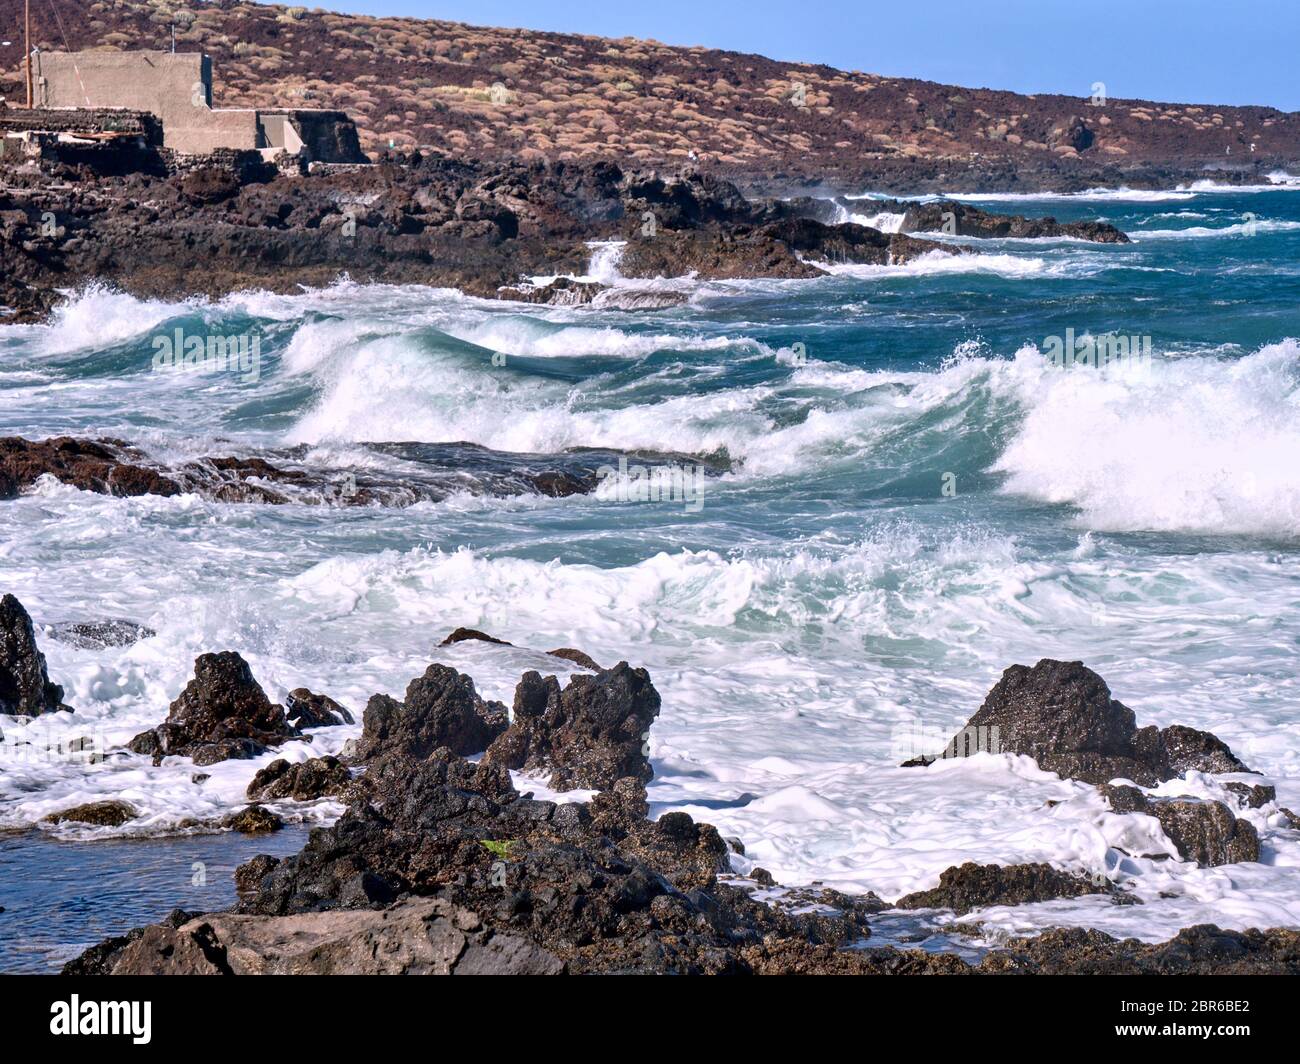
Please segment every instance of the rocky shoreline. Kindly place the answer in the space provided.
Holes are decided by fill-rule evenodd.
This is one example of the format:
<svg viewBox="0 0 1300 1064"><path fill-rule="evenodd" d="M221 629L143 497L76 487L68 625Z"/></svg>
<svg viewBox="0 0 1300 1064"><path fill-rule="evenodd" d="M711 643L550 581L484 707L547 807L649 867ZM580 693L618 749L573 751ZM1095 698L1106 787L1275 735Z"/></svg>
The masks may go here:
<svg viewBox="0 0 1300 1064"><path fill-rule="evenodd" d="M305 462L307 447L287 448L256 455L205 456L180 463L164 463L122 439L58 437L35 441L20 437L0 437L0 502L15 499L46 477L81 490L115 497L196 495L213 501L273 505L380 506L397 507L442 500L455 493L503 497L537 495L557 498L594 492L616 469L636 467L652 478L656 471L690 467L706 477L729 472L732 464L723 456L577 447L557 454L526 454L496 451L466 442L438 444L399 442L363 445L364 450L393 460L391 473L343 466L325 468Z"/></svg>
<svg viewBox="0 0 1300 1064"><path fill-rule="evenodd" d="M1036 864L949 867L935 888L889 901L813 887L782 888L761 867L737 876L730 861L745 845L678 811L648 818L649 735L662 703L648 673L623 662L604 669L578 649L560 648L549 653L584 666L564 683L534 671L521 676L510 707L481 698L471 677L438 663L410 682L402 700L376 693L363 710L361 735L338 757L271 761L249 781L246 805L220 826L254 833L279 826L263 801L333 798L347 807L337 823L314 830L299 855L255 858L237 869L237 906L219 914L176 911L159 923L105 940L65 966L66 974L467 973L1158 973L1300 972L1300 932L1283 929L1232 931L1198 925L1154 946L1081 928L1058 928L988 947L977 964L949 952L871 945L872 922L883 913L933 909L963 916L981 908L1100 894L1114 904L1141 904L1121 882ZM1179 726L1138 729L1129 711L1083 663L1048 661L1010 668L942 756L963 758L987 749L992 728L999 752L1025 755L1065 776L1096 784L1117 815L1154 816L1169 843L1165 857L1206 866L1259 860L1259 836L1225 802L1150 796L1125 778L1151 785L1189 772L1250 772L1215 735ZM196 767L251 757L314 728L353 720L347 708L303 688L274 705L238 653L203 654L165 721L126 744L137 755L190 758ZM48 675L30 617L15 598L0 601L0 689L5 711L32 715L70 711ZM102 802L62 811L48 820L121 825L133 814L127 803ZM543 801L517 789L509 773L521 770L559 790L596 791L585 801ZM1270 786L1233 783L1228 788L1243 809L1277 805ZM460 628L443 642L502 642L482 632ZM957 929L979 938L979 923Z"/></svg>
<svg viewBox="0 0 1300 1064"><path fill-rule="evenodd" d="M274 166L253 153L224 152L190 159L161 150L149 165L114 160L43 158L0 170L0 245L7 267L0 279L0 300L12 322L41 321L72 290L99 282L141 297L176 299L198 295L216 298L248 288L290 292L339 280L452 287L474 296L527 302L642 310L677 305L682 294L635 282L692 275L700 279L809 278L826 274L826 264L899 265L924 255L970 253L966 246L909 235L917 231L966 237L1073 237L1113 243L1127 242L1125 235L1102 223L1058 223L990 213L946 201L923 205L882 200L879 208L906 212L902 233L834 220L834 200L801 194L784 199L742 194L735 184L706 169L688 168L675 173L624 170L610 162L471 163L431 156L390 154L375 166ZM596 245L619 241L620 285L583 277Z"/></svg>

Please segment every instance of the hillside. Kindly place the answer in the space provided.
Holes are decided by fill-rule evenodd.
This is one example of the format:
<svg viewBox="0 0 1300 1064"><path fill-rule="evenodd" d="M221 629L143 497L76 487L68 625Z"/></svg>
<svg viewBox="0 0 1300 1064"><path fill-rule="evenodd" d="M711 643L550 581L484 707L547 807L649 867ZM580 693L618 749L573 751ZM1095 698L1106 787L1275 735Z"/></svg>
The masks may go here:
<svg viewBox="0 0 1300 1064"><path fill-rule="evenodd" d="M953 87L702 48L668 47L657 42L475 27L447 22L342 15L321 11L222 0L192 4L178 17L177 49L206 51L214 57L218 106L292 105L343 108L356 117L366 151L415 148L487 160L602 156L633 164L672 165L696 156L734 177L759 181L823 181L847 189L906 175L912 186L965 171L992 185L1029 181L1056 185L1098 174L1160 169L1187 174L1204 166L1261 169L1300 160L1300 116L1262 107L1222 107L1112 99L1097 107L1089 99ZM169 48L175 5L164 0L34 0L35 41L45 49ZM18 44L0 50L0 77L12 99L22 100ZM0 38L21 38L22 0L0 0Z"/></svg>

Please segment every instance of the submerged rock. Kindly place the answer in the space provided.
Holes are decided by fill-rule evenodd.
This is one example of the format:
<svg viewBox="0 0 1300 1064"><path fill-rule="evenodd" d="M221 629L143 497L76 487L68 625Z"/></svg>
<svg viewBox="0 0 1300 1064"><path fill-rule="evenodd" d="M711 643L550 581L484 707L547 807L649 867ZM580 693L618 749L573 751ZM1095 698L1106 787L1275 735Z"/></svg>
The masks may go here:
<svg viewBox="0 0 1300 1064"><path fill-rule="evenodd" d="M961 732L951 740L942 757L962 757L982 750L1029 755L1044 769L1071 778L1100 785L1121 777L1149 787L1192 769L1209 772L1248 771L1225 744L1209 733L1178 725L1161 730L1154 727L1137 728L1133 711L1115 699L1101 677L1081 663L1043 659L1031 668L1019 664L1009 667ZM908 762L909 766L934 760L923 758Z"/></svg>
<svg viewBox="0 0 1300 1064"><path fill-rule="evenodd" d="M259 756L269 748L301 734L286 718L283 706L271 703L243 658L234 651L199 655L195 662L195 676L169 708L168 718L162 724L133 738L127 745L133 752L151 755L156 765L167 755L189 756L200 768L230 758L243 759Z"/></svg>
<svg viewBox="0 0 1300 1064"><path fill-rule="evenodd" d="M574 648L562 647L546 652L551 656L567 660L595 672L602 671L601 667L589 655L582 651Z"/></svg>
<svg viewBox="0 0 1300 1064"><path fill-rule="evenodd" d="M1249 786L1243 783L1235 781L1230 781L1224 784L1225 789L1237 796L1245 808L1257 809L1276 801L1276 789L1272 786L1262 784Z"/></svg>
<svg viewBox="0 0 1300 1064"><path fill-rule="evenodd" d="M960 916L980 908L998 905L1020 905L1092 894L1113 893L1111 884L1058 870L1044 863L1004 866L969 863L942 871L937 887L903 896L894 905L900 909L938 908L950 909Z"/></svg>
<svg viewBox="0 0 1300 1064"><path fill-rule="evenodd" d="M458 627L440 642L439 647L443 647L466 641L476 641L505 646L513 646L513 644L487 634L481 631L464 627Z"/></svg>
<svg viewBox="0 0 1300 1064"><path fill-rule="evenodd" d="M129 620L119 619L108 619L94 622L68 622L45 626L44 631L57 641L83 649L95 650L127 646L156 635L153 629Z"/></svg>
<svg viewBox="0 0 1300 1064"><path fill-rule="evenodd" d="M107 800L77 806L51 814L43 818L43 822L54 824L72 822L100 826L117 827L135 818L139 815L135 807L125 801L117 800Z"/></svg>
<svg viewBox="0 0 1300 1064"><path fill-rule="evenodd" d="M464 627L458 627L440 642L439 647L444 647L467 641L478 641L508 647L516 645L478 630ZM601 667L586 653L578 649L566 647L562 647L545 652L549 655L564 659L596 672L601 671Z"/></svg>
<svg viewBox="0 0 1300 1064"><path fill-rule="evenodd" d="M514 769L549 774L551 786L561 789L610 787L628 776L646 784L654 774L648 756L648 732L660 709L660 698L646 671L621 662L613 668L590 675L574 675L562 691L555 676L542 677L538 672L526 673L515 690L511 727L488 749L487 760Z"/></svg>
<svg viewBox="0 0 1300 1064"><path fill-rule="evenodd" d="M49 680L45 657L37 647L33 624L29 615L17 598L6 593L0 600L0 714L34 716L57 711L72 712L72 708L63 704L63 688Z"/></svg>
<svg viewBox="0 0 1300 1064"><path fill-rule="evenodd" d="M273 812L256 803L225 818L222 822L222 826L227 827L244 834L257 834L268 833L280 830L284 825L283 819Z"/></svg>
<svg viewBox="0 0 1300 1064"><path fill-rule="evenodd" d="M1018 215L995 214L954 201L944 200L924 203L891 202L905 214L900 228L909 232L940 232L952 235L982 238L1053 238L1066 237L1104 243L1126 244L1131 242L1127 235L1109 223L1090 221L1059 223L1054 217L1028 218ZM879 206L881 210L890 208Z"/></svg>
<svg viewBox="0 0 1300 1064"><path fill-rule="evenodd" d="M543 285L524 285L503 287L497 291L498 298L521 302L562 306L575 306L591 304L607 286L599 282L578 280L568 277L558 277Z"/></svg>

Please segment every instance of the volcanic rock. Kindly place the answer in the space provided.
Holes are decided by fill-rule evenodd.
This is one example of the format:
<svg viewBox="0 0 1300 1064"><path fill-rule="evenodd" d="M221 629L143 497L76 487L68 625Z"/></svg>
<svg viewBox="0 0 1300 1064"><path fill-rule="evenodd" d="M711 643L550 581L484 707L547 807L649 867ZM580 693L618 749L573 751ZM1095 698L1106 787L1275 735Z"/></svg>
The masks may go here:
<svg viewBox="0 0 1300 1064"><path fill-rule="evenodd" d="M15 488L8 497L13 497L44 474L52 475L61 482L83 490L109 495L124 496L154 495L171 496L181 493L179 483L143 463L143 454L119 440L88 440L69 437L58 437L40 441L30 441L20 437L0 438L0 468Z"/></svg>
<svg viewBox="0 0 1300 1064"><path fill-rule="evenodd" d="M1113 225L1094 221L1060 223L1054 217L1028 218L1018 215L993 214L955 201L943 200L923 203L905 203L894 201L890 204L904 213L901 229L910 232L939 232L958 236L982 238L1051 238L1068 237L1102 243L1126 244L1131 242L1129 237Z"/></svg>
<svg viewBox="0 0 1300 1064"><path fill-rule="evenodd" d="M175 928L160 926L148 928L114 957L108 974L222 974L251 975L358 974L393 975L475 974L528 975L556 974L564 968L558 958L521 937L487 930L478 914L438 899L411 899L381 911L334 911L273 918L228 914L204 915Z"/></svg>
<svg viewBox="0 0 1300 1064"><path fill-rule="evenodd" d="M594 492L602 481L601 470L625 457L654 467L691 461L711 472L725 472L730 464L696 456L578 448L558 454L520 454L496 451L468 443L385 442L365 445L367 449L402 462L400 472L344 468L327 469L306 461L307 449L301 446L266 452L268 456L206 456L170 465L151 459L144 451L121 440L62 437L38 441L9 437L0 439L0 500L15 498L45 475L84 491L116 496L195 494L219 502L329 506L408 506L421 501L437 502L461 492L508 497L532 494L558 498Z"/></svg>
<svg viewBox="0 0 1300 1064"><path fill-rule="evenodd" d="M1019 905L1091 894L1111 893L1111 886L1089 878L1060 871L1045 863L1005 866L968 863L942 871L938 887L904 896L894 904L900 909L938 908L949 909L961 916L975 909L998 905Z"/></svg>
<svg viewBox="0 0 1300 1064"><path fill-rule="evenodd" d="M660 698L646 671L621 662L613 668L592 675L574 675L562 691L554 676L542 677L536 672L525 673L515 691L511 727L488 749L487 760L513 769L549 774L551 786L561 789L610 787L626 776L646 783L654 776L648 755L648 730L660 710Z"/></svg>
<svg viewBox="0 0 1300 1064"><path fill-rule="evenodd" d="M168 755L189 756L201 767L232 758L250 758L264 753L267 747L277 745L301 733L286 720L283 707L270 701L242 657L234 651L200 655L195 662L195 676L169 708L168 718L162 724L133 738L127 745L133 752L152 755L155 765Z"/></svg>
<svg viewBox="0 0 1300 1064"><path fill-rule="evenodd" d="M355 723L351 712L328 696L315 694L306 688L299 688L290 692L286 698L285 707L285 715L290 724L301 729L330 726Z"/></svg>
<svg viewBox="0 0 1300 1064"><path fill-rule="evenodd" d="M45 626L44 631L53 639L81 649L96 650L127 646L156 635L153 629L133 621L115 618L89 622L68 622Z"/></svg>
<svg viewBox="0 0 1300 1064"><path fill-rule="evenodd" d="M481 753L507 726L506 708L499 702L486 702L479 697L471 678L445 665L433 664L419 677L408 683L404 703L379 693L371 698L364 713L359 759L366 760L383 752L400 751L407 756L422 760L443 746L458 755Z"/></svg>
<svg viewBox="0 0 1300 1064"><path fill-rule="evenodd" d="M952 739L942 757L961 757L984 749L1032 756L1042 769L1098 785L1121 777L1149 787L1192 769L1209 772L1250 771L1212 734L1177 725L1161 730L1149 726L1138 730L1133 711L1113 698L1103 679L1081 663L1044 659L1031 668L1019 664L1009 667L961 732ZM908 765L930 762L922 757Z"/></svg>
<svg viewBox="0 0 1300 1064"><path fill-rule="evenodd" d="M1223 930L1213 925L1199 925L1184 929L1166 942L1151 944L1132 939L1118 940L1099 931L1077 928L1053 928L1031 938L1014 940L985 957L976 971L991 974L1017 973L1098 975L1117 974L1171 975L1300 973L1300 932L1282 929L1235 931Z"/></svg>
<svg viewBox="0 0 1300 1064"><path fill-rule="evenodd" d="M288 798L298 801L311 801L323 797L341 794L351 782L351 773L336 757L326 756L292 764L283 759L277 759L257 773L246 789L246 796L253 801L270 801Z"/></svg>
<svg viewBox="0 0 1300 1064"><path fill-rule="evenodd" d="M1225 789L1234 794L1240 799L1245 808L1257 809L1276 801L1276 788L1266 785L1257 785L1249 786L1240 782L1230 781L1224 784Z"/></svg>
<svg viewBox="0 0 1300 1064"><path fill-rule="evenodd" d="M478 630L462 627L458 627L446 637L439 645L444 647L465 641L477 641L506 646L514 646L507 641L496 638Z"/></svg>
<svg viewBox="0 0 1300 1064"><path fill-rule="evenodd" d="M71 707L62 704L63 688L49 680L44 654L38 650L31 618L17 598L6 593L0 600L0 714L34 716L56 711L72 711Z"/></svg>
<svg viewBox="0 0 1300 1064"><path fill-rule="evenodd" d="M549 655L570 661L594 672L601 672L601 667L589 655L582 651L574 648L563 647L548 651Z"/></svg>
<svg viewBox="0 0 1300 1064"><path fill-rule="evenodd" d="M254 804L225 818L222 825L244 834L257 834L268 833L280 830L284 825L282 818L258 804Z"/></svg>
<svg viewBox="0 0 1300 1064"><path fill-rule="evenodd" d="M1224 803L1183 797L1173 798L1151 798L1133 786L1104 785L1100 789L1116 813L1141 813L1155 817L1181 857L1203 867L1258 861L1260 856L1260 843L1257 831L1248 821L1237 818Z"/></svg>
<svg viewBox="0 0 1300 1064"><path fill-rule="evenodd" d="M118 827L140 815L135 807L121 800L107 800L77 806L51 814L43 818L43 822L54 824L71 822L100 826Z"/></svg>
<svg viewBox="0 0 1300 1064"><path fill-rule="evenodd" d="M339 823L313 832L301 854L283 859L259 856L238 869L239 907L236 913L174 914L159 924L107 940L65 967L69 974L172 972L461 972L478 971L894 974L1103 971L1182 972L1300 972L1300 935L1292 931L1223 932L1211 927L1194 928L1156 946L1071 928L1009 942L973 967L956 956L861 945L879 900L828 895L842 911L790 914L752 900L746 891L710 879L692 888L630 853L620 835L644 804L644 790L635 779L617 783L597 816L586 805L558 805L518 797L504 768L466 762L444 749L419 762L392 751L370 765ZM672 839L700 838L706 829L686 817L647 827Z"/></svg>

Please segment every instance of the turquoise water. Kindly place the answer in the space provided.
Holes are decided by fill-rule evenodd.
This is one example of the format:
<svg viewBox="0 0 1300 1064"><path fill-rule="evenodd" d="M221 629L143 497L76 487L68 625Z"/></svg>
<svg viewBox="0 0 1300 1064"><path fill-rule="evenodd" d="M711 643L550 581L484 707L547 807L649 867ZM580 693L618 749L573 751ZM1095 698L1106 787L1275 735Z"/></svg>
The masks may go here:
<svg viewBox="0 0 1300 1064"><path fill-rule="evenodd" d="M790 884L815 881L890 897L934 885L941 870L960 861L1047 861L1120 879L1147 903L1118 909L1090 899L988 914L989 926L1013 931L1070 921L1154 940L1196 921L1243 927L1300 924L1300 837L1274 808L1249 814L1265 839L1261 864L1202 870L1146 857L1167 845L1150 822L1106 814L1093 789L1057 780L1012 757L984 757L920 774L895 767L912 754L944 745L1007 665L1046 657L1083 658L1146 723L1209 727L1279 788L1280 804L1300 807L1300 706L1294 663L1300 628L1300 196L1293 190L1212 190L973 202L991 209L1111 221L1136 239L1123 247L1067 241L980 241L980 257L929 259L903 267L846 267L815 281L656 282L689 294L684 307L644 313L491 304L444 291L341 284L323 292L164 304L97 290L76 294L49 326L0 328L0 433L119 435L166 459L295 445L321 467L411 468L363 446L376 441L463 441L510 451L552 452L571 447L647 448L729 456L734 472L706 480L701 504L637 501L613 482L594 497L493 499L469 493L405 509L225 505L195 498L110 500L51 484L0 508L0 581L43 623L117 615L150 625L159 635L133 647L93 652L43 640L52 673L79 712L71 722L2 723L9 757L0 773L0 825L25 826L76 801L122 794L143 812L124 832L163 831L186 817L217 817L237 804L257 763L227 764L197 788L186 764L153 768L127 757L94 766L17 760L15 743L61 728L92 730L110 746L159 721L203 650L239 649L274 698L304 683L359 710L374 691L398 692L433 659L457 665L493 697L506 697L524 669L556 667L536 652L563 645L648 666L665 703L651 738L655 809L682 808L745 840L748 857ZM257 337L257 375L154 372L154 339L182 332ZM1041 353L1066 332L1150 337L1150 363L1057 368ZM460 624L486 629L517 648L435 645ZM287 754L336 749L356 729L333 728ZM617 250L594 249L592 272L617 279ZM1179 791L1222 797L1222 780L1196 776ZM56 933L82 939L75 916L59 915ZM57 858L34 846L33 873ZM337 809L292 810L311 821ZM58 854L105 845L85 838Z"/></svg>

